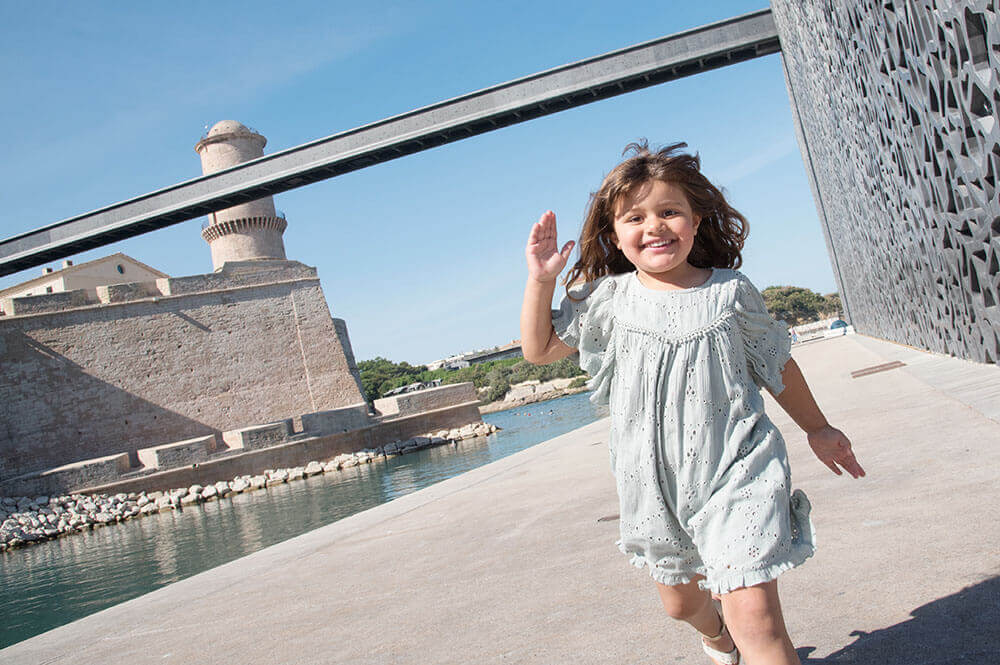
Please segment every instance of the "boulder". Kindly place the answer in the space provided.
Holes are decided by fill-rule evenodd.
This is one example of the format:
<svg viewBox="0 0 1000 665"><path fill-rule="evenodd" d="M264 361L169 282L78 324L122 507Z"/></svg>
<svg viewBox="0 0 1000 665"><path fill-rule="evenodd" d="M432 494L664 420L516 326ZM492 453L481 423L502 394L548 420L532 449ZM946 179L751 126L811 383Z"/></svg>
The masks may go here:
<svg viewBox="0 0 1000 665"><path fill-rule="evenodd" d="M304 477L304 467L298 466L291 469L288 473L288 481L299 480Z"/></svg>
<svg viewBox="0 0 1000 665"><path fill-rule="evenodd" d="M303 471L304 476L311 476L324 473L324 468L320 463L316 461L310 461L305 467Z"/></svg>
<svg viewBox="0 0 1000 665"><path fill-rule="evenodd" d="M218 491L214 485L209 485L204 488L201 493L200 498L205 501L208 501L217 499L219 495Z"/></svg>
<svg viewBox="0 0 1000 665"><path fill-rule="evenodd" d="M267 475L266 486L269 487L287 482L289 478L289 472L283 469L279 469L274 471Z"/></svg>
<svg viewBox="0 0 1000 665"><path fill-rule="evenodd" d="M218 496L221 498L225 496L230 493L230 489L229 484L225 481L219 481L214 483L214 487Z"/></svg>
<svg viewBox="0 0 1000 665"><path fill-rule="evenodd" d="M202 500L200 494L188 493L180 499L181 505L184 506L196 504Z"/></svg>

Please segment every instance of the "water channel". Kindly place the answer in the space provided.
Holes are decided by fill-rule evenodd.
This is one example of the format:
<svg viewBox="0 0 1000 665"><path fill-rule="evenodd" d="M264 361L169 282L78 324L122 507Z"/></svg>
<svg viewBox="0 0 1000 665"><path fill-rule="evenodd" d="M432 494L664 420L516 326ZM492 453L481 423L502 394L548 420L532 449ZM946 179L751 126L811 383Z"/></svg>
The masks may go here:
<svg viewBox="0 0 1000 665"><path fill-rule="evenodd" d="M503 430L490 436L432 448L402 456L204 504L169 513L162 513L32 546L0 552L0 649L12 644L148 592L512 454L606 416L607 407L596 407L588 401L589 392L483 416Z"/></svg>

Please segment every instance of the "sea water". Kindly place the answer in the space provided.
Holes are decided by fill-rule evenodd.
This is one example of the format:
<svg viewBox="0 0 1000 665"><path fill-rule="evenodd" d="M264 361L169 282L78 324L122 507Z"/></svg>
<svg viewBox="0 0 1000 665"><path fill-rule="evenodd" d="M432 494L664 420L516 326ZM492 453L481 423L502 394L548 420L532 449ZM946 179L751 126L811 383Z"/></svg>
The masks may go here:
<svg viewBox="0 0 1000 665"><path fill-rule="evenodd" d="M588 392L486 415L484 420L503 429L492 435L441 446L243 494L166 513L160 513L34 545L0 553L0 642L1 648L301 534L507 456L607 416L607 408L591 405Z"/></svg>

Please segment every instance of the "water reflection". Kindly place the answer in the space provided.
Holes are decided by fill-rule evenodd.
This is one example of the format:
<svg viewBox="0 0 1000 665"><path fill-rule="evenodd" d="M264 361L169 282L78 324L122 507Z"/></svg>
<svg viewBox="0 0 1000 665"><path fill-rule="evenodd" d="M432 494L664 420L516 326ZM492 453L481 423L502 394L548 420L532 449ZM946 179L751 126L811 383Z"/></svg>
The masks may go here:
<svg viewBox="0 0 1000 665"><path fill-rule="evenodd" d="M483 417L503 430L488 437L433 448L387 460L317 476L220 501L188 507L182 511L159 514L37 545L0 553L0 648L174 582L501 458L608 415L606 409L590 405L587 393Z"/></svg>

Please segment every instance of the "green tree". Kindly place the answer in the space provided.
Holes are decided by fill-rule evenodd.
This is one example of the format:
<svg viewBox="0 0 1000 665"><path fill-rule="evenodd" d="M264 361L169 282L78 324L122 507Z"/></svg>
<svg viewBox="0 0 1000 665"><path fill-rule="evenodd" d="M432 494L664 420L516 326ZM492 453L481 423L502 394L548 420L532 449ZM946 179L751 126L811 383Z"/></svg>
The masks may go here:
<svg viewBox="0 0 1000 665"><path fill-rule="evenodd" d="M842 306L839 293L825 294L824 299L826 302L825 306L820 313L825 317L839 316L842 311Z"/></svg>
<svg viewBox="0 0 1000 665"><path fill-rule="evenodd" d="M802 323L818 320L821 314L829 309L829 303L823 296L805 288L792 286L772 286L761 291L768 310L776 319L785 321L790 325L798 325Z"/></svg>
<svg viewBox="0 0 1000 665"><path fill-rule="evenodd" d="M362 387L368 400L373 400L381 397L389 390L421 380L422 374L427 371L426 366L412 366L405 362L398 364L381 357L376 357L375 359L359 362L358 367L362 383Z"/></svg>

